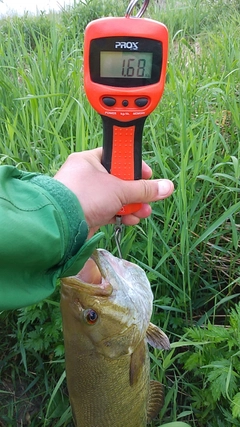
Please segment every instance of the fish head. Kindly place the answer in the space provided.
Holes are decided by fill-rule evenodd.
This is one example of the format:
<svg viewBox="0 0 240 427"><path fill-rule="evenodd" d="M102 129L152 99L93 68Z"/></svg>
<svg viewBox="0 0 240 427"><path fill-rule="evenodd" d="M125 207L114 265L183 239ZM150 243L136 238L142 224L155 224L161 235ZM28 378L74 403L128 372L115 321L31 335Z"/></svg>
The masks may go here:
<svg viewBox="0 0 240 427"><path fill-rule="evenodd" d="M64 337L65 341L71 337L76 344L77 341L80 352L87 352L91 351L98 352L108 357L114 358L123 355L132 354L141 340L145 338L152 311L153 296L149 282L145 273L139 266L125 260L117 258L107 251L102 249L96 249L85 268L76 276L62 279L62 287L61 308L63 316Z"/></svg>

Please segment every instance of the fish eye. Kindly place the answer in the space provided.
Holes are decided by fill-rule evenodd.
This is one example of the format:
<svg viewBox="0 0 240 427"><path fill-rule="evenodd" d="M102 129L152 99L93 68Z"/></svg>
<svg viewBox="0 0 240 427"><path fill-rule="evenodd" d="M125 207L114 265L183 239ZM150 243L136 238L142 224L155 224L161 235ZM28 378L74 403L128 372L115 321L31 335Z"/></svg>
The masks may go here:
<svg viewBox="0 0 240 427"><path fill-rule="evenodd" d="M98 319L98 315L97 312L92 309L86 309L84 312L84 317L86 321L89 325L91 325L95 324Z"/></svg>

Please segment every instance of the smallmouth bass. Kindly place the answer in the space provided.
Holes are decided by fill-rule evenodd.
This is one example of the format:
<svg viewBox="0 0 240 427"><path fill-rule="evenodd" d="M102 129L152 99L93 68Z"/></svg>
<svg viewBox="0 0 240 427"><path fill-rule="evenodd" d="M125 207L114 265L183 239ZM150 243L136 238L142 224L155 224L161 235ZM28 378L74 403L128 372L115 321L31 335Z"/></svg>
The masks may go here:
<svg viewBox="0 0 240 427"><path fill-rule="evenodd" d="M147 342L157 349L169 349L170 345L167 336L156 326L149 322L152 312L153 296L149 282L145 273L139 266L122 259L117 258L105 250L97 249L88 262L87 274L85 268L76 276L62 279L61 305L65 351L67 382L71 406L76 427L145 427L150 420L156 417L163 404L163 387L158 381L150 381L150 363Z"/></svg>

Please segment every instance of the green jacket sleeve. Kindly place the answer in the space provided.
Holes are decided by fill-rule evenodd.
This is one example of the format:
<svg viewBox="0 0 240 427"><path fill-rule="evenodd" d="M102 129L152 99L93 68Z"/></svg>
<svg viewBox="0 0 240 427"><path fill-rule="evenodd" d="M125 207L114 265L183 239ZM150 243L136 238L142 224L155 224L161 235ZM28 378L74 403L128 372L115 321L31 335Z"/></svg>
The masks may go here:
<svg viewBox="0 0 240 427"><path fill-rule="evenodd" d="M0 166L0 310L13 309L33 304L49 296L54 290L58 278L76 274L82 267L93 251L102 236L101 232L87 242L88 227L83 212L76 196L66 187L57 181L49 177L32 173L23 172L12 166Z"/></svg>

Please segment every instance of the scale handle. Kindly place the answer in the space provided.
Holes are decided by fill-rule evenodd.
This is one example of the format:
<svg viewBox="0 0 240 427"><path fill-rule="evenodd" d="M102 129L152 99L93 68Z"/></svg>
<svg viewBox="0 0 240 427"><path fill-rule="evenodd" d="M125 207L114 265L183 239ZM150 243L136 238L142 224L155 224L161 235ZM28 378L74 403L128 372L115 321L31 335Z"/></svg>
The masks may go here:
<svg viewBox="0 0 240 427"><path fill-rule="evenodd" d="M142 138L144 123L147 116L127 122L121 122L105 116L101 116L103 123L103 148L102 163L103 165L109 173L121 179L128 180L132 180L141 179L142 175ZM126 215L138 211L141 207L141 203L133 203L135 204L124 205L116 215Z"/></svg>

